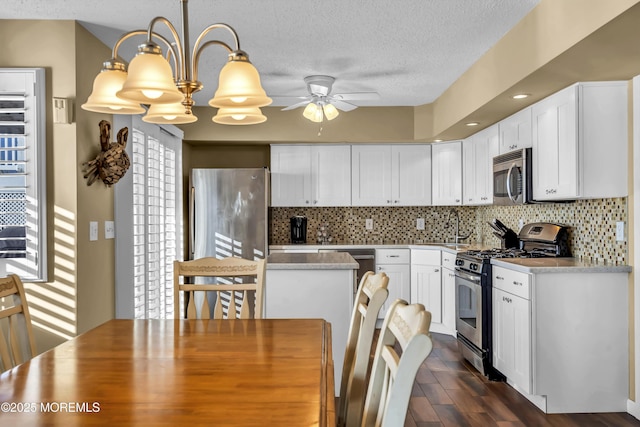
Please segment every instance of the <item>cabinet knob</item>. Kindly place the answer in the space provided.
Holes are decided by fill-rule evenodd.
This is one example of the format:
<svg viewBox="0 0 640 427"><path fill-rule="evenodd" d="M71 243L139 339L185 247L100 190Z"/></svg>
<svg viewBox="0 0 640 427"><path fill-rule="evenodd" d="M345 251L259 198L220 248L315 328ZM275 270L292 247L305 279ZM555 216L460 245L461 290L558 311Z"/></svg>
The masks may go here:
<svg viewBox="0 0 640 427"><path fill-rule="evenodd" d="M395 204L399 203L399 200L394 200L394 203L397 203Z"/></svg>
<svg viewBox="0 0 640 427"><path fill-rule="evenodd" d="M521 282L513 281L513 284L519 286L523 286L523 284Z"/></svg>
<svg viewBox="0 0 640 427"><path fill-rule="evenodd" d="M315 199L313 203L316 204L319 202L316 200Z"/></svg>
<svg viewBox="0 0 640 427"><path fill-rule="evenodd" d="M500 280L504 280L504 277L498 276L496 276L496 279Z"/></svg>
<svg viewBox="0 0 640 427"><path fill-rule="evenodd" d="M458 203L460 202L460 199L455 199L455 202Z"/></svg>
<svg viewBox="0 0 640 427"><path fill-rule="evenodd" d="M311 202L308 200L306 200L305 203L308 204Z"/></svg>
<svg viewBox="0 0 640 427"><path fill-rule="evenodd" d="M389 204L391 203L391 200L388 200L386 201L388 205Z"/></svg>
<svg viewBox="0 0 640 427"><path fill-rule="evenodd" d="M438 272L441 270L438 269L434 269L434 272Z"/></svg>
<svg viewBox="0 0 640 427"><path fill-rule="evenodd" d="M511 303L512 301L512 299L507 297L504 297L503 295L502 300L508 303Z"/></svg>

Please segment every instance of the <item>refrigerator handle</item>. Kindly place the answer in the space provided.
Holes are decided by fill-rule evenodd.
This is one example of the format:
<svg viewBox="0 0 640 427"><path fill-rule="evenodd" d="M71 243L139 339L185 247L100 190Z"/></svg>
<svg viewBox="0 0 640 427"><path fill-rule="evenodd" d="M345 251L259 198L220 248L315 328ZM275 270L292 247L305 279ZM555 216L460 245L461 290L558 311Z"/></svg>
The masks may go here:
<svg viewBox="0 0 640 427"><path fill-rule="evenodd" d="M195 188L191 187L190 197L189 212L189 258L193 259L195 247Z"/></svg>

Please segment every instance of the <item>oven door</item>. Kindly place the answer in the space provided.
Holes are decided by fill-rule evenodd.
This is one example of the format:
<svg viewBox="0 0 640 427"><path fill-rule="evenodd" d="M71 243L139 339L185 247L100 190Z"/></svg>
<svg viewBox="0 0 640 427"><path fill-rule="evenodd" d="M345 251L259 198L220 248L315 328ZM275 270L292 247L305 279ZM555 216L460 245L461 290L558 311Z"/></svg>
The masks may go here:
<svg viewBox="0 0 640 427"><path fill-rule="evenodd" d="M478 274L470 274L456 269L455 274L456 320L456 327L459 334L463 336L472 343L479 349L483 349L482 342L482 299L481 276Z"/></svg>

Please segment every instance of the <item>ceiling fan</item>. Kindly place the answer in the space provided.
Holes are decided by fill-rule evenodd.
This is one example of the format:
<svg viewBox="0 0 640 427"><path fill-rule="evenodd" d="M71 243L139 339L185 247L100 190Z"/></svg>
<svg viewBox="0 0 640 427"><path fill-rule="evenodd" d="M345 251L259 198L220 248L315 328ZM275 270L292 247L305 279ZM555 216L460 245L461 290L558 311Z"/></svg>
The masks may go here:
<svg viewBox="0 0 640 427"><path fill-rule="evenodd" d="M353 111L358 106L349 101L368 100L375 100L380 98L379 94L375 92L362 92L350 93L330 94L335 78L330 76L322 75L312 75L304 78L309 95L298 97L304 100L286 107L281 110L285 111L306 106L302 116L314 122L322 122L325 116L327 120L332 120L339 115L338 109L344 111Z"/></svg>

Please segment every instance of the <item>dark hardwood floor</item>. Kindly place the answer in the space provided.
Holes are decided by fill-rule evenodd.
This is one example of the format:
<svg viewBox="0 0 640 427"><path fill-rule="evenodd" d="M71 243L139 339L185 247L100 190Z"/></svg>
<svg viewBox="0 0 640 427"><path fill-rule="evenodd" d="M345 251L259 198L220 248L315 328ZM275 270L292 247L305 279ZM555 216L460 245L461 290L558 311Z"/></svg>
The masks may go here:
<svg viewBox="0 0 640 427"><path fill-rule="evenodd" d="M490 427L535 426L572 427L606 426L611 427L640 426L640 421L626 413L588 414L560 414L546 415L506 383L488 381L460 356L455 338L445 335L432 333L434 348L419 370L414 385L405 424L405 427L466 426Z"/></svg>

